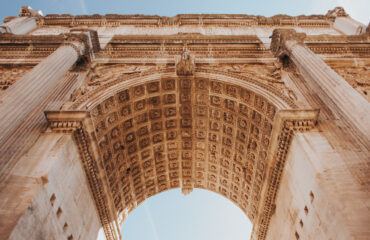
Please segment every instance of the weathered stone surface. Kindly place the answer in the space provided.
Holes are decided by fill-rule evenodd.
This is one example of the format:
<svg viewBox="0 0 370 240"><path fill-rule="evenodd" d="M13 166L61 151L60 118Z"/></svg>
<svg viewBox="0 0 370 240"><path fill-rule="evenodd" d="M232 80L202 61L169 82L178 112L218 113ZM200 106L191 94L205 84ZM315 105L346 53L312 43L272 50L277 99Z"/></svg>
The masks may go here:
<svg viewBox="0 0 370 240"><path fill-rule="evenodd" d="M67 14L42 16L24 6L18 18L8 17L0 35L0 82L2 89L0 107L1 152L0 199L0 239L95 239L100 228L108 240L122 239L120 226L130 213L147 198L172 188L182 188L183 194L190 194L195 187L216 192L231 200L245 212L254 225L252 239L364 239L369 236L369 134L369 91L370 39L364 28L349 17L342 8L337 8L324 15L290 17L283 15L268 17L245 15L180 15L169 17L137 15L73 16ZM25 35L10 34L10 29L21 29ZM28 21L34 22L36 28L30 32Z"/></svg>

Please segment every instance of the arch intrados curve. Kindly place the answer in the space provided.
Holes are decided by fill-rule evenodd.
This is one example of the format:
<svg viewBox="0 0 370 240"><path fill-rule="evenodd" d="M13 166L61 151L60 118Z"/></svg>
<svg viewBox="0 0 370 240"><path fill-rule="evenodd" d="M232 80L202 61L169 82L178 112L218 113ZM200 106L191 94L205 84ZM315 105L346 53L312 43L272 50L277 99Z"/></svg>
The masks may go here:
<svg viewBox="0 0 370 240"><path fill-rule="evenodd" d="M150 198L167 192L172 190L181 189L179 188L173 188L171 189L166 189L162 191L158 192L157 192L144 200L144 201L139 203L135 205L135 207L128 212L127 211L127 215L126 218L118 219L119 221L120 229L127 219L127 216L128 216L145 201L150 200ZM197 188L208 192L216 193L215 194L219 196L220 196L225 200L226 200L231 203L235 206L241 211L244 213L250 223L252 223L245 211L242 209L241 209L239 205L226 196L223 195L216 191L204 188Z"/></svg>

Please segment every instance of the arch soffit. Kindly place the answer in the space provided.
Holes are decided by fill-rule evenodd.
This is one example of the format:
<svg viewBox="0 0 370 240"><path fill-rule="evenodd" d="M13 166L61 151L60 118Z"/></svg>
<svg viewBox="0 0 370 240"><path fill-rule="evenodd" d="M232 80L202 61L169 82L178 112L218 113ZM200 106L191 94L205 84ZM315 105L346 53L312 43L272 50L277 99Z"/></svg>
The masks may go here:
<svg viewBox="0 0 370 240"><path fill-rule="evenodd" d="M119 223L116 209L114 206L112 193L109 188L106 175L99 173L99 165L101 165L101 156L94 130L94 125L88 112L84 111L50 111L45 113L49 123L50 130L57 133L72 133L76 142L90 187L107 239L121 239ZM252 221L254 225L252 235L252 239L265 239L270 219L274 211L273 206L283 169L284 163L288 150L292 136L294 131L308 131L317 124L318 111L314 110L294 110L292 111L279 111L276 116L274 127L272 131L266 170L266 180L262 187L261 194L262 198L259 205L257 218ZM215 191L209 188L204 188L219 193L234 202L245 212L241 205L235 202L231 195L225 195L223 192ZM146 198L156 194L155 191L150 191ZM164 191L159 189L158 193ZM247 217L251 220L248 213ZM126 210L127 215L129 209ZM139 203L145 200L144 198Z"/></svg>

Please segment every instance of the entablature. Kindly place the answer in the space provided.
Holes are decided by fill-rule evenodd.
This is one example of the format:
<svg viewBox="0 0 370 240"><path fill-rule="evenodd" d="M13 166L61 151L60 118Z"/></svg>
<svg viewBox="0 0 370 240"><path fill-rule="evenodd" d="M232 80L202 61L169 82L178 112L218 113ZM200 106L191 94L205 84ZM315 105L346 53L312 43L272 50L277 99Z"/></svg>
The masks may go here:
<svg viewBox="0 0 370 240"><path fill-rule="evenodd" d="M181 54L186 47L200 61L205 58L210 59L220 59L238 61L238 59L270 59L274 58L270 49L267 49L258 37L254 35L241 35L237 36L221 35L184 34L147 36L137 35L115 35L108 43L104 49L100 50L99 41L97 32L85 29L72 29L71 32L77 32L77 34L44 35L24 35L2 34L0 37L0 64L10 64L20 62L31 64L37 63L55 51L59 46L67 41L81 41L91 47L98 62L105 62L109 61L118 62L125 59L134 62L140 62L139 59L154 59L165 59L165 62L174 62L173 57ZM370 58L370 35L365 35L347 36L343 35L339 36L325 35L305 36L303 41L312 51L325 57L345 57ZM82 32L89 31L92 41L88 42L89 38Z"/></svg>

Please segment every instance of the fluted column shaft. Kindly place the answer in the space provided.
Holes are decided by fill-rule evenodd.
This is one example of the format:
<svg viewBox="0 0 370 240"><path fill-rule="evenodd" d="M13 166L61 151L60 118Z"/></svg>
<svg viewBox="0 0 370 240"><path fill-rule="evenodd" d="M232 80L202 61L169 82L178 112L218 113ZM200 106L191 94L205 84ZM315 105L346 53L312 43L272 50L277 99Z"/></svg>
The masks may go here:
<svg viewBox="0 0 370 240"><path fill-rule="evenodd" d="M17 17L6 23L0 26L0 33L5 33L22 34L26 34L33 30L33 29L37 28L36 18L34 17Z"/></svg>
<svg viewBox="0 0 370 240"><path fill-rule="evenodd" d="M338 30L347 35L357 35L364 34L366 31L366 25L363 24L355 20L348 16L346 17L337 17L335 20L334 24L334 28Z"/></svg>
<svg viewBox="0 0 370 240"><path fill-rule="evenodd" d="M339 109L340 114L352 125L360 131L364 135L367 140L370 136L370 104L352 87L339 75L333 70L318 56L311 51L305 44L294 39L282 41L283 46L282 46L303 76L310 85L310 88L332 109Z"/></svg>
<svg viewBox="0 0 370 240"><path fill-rule="evenodd" d="M12 134L27 117L50 93L56 86L58 82L62 77L72 66L79 58L79 52L83 47L83 43L70 43L70 45L64 45L60 47L53 53L36 66L28 73L18 80L7 90L0 96L0 145Z"/></svg>

